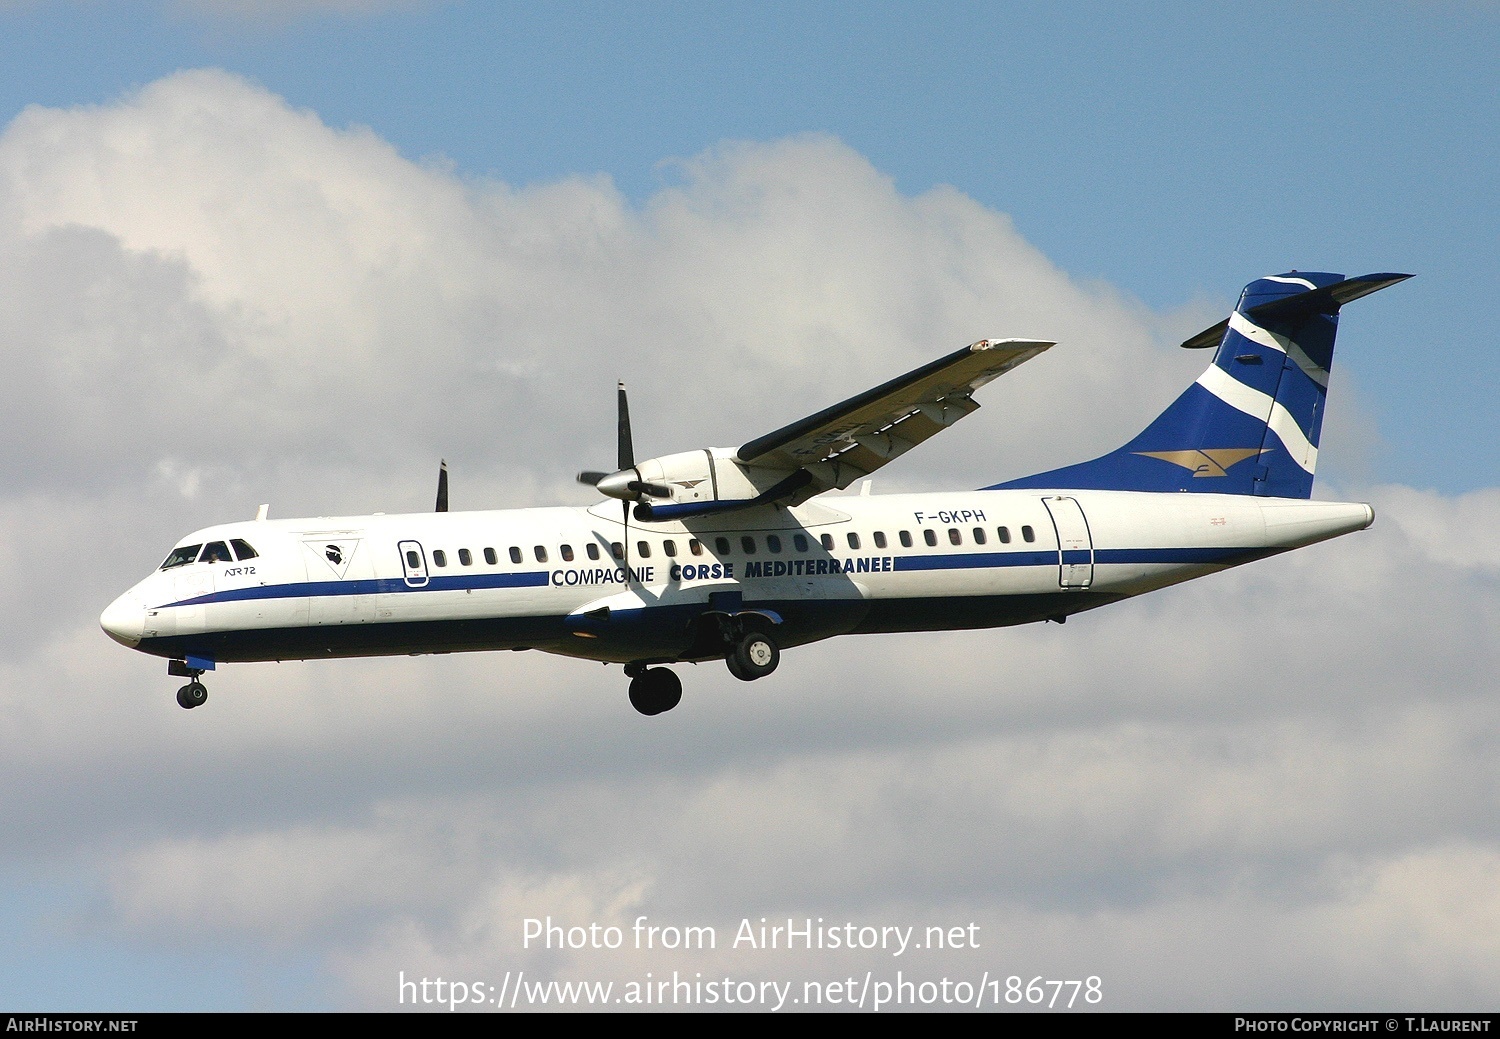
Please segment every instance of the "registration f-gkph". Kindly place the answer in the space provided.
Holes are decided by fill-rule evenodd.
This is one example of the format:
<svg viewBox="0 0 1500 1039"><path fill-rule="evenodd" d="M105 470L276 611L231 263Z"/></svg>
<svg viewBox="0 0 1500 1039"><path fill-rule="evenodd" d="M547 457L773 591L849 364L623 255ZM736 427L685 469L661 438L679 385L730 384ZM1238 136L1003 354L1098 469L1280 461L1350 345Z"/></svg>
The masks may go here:
<svg viewBox="0 0 1500 1039"><path fill-rule="evenodd" d="M996 627L1053 620L1365 528L1375 518L1370 505L1310 500L1340 307L1408 276L1292 272L1251 282L1228 318L1181 345L1216 350L1207 370L1137 437L1095 460L971 491L929 494L824 496L848 487L976 410L975 391L1055 345L1024 339L983 339L841 403L731 448L705 448L636 461L624 387L620 386L617 469L579 474L606 499L593 506L450 513L443 469L434 513L272 520L263 506L257 519L205 527L181 539L158 569L107 606L100 624L120 644L167 659L169 673L189 679L177 696L186 709L206 702L202 674L230 662L527 649L625 665L631 704L648 716L673 709L683 692L672 664L720 660L742 681L759 680L777 670L782 651L839 635Z"/></svg>

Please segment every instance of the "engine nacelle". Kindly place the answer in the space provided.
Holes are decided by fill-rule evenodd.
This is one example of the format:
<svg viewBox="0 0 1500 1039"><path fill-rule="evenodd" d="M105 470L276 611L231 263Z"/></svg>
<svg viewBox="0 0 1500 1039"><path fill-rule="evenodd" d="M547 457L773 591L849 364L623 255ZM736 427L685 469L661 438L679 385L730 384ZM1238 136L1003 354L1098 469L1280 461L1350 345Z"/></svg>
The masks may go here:
<svg viewBox="0 0 1500 1039"><path fill-rule="evenodd" d="M721 511L778 501L793 505L828 487L806 470L787 470L745 464L736 458L734 449L711 448L651 458L600 480L596 488L610 496L641 503L636 515L642 519L661 519Z"/></svg>

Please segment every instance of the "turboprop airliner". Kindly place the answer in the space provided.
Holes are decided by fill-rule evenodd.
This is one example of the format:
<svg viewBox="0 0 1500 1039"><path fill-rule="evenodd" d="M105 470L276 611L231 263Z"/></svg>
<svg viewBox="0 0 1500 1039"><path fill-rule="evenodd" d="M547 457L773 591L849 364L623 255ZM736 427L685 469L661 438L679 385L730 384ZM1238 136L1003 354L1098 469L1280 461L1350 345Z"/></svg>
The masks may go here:
<svg viewBox="0 0 1500 1039"><path fill-rule="evenodd" d="M760 680L776 670L783 650L846 634L986 628L1050 621L1366 528L1375 517L1368 504L1310 500L1340 307L1410 276L1290 272L1249 283L1229 317L1181 345L1216 349L1207 371L1131 442L1094 460L965 492L833 496L979 408L974 392L1055 345L1030 339L984 339L840 403L732 448L706 448L635 461L625 387L619 386L616 470L578 474L605 499L591 507L449 512L446 466L440 469L436 509L432 513L278 520L263 505L255 519L206 527L179 540L160 567L105 608L100 625L118 643L168 660L168 673L189 679L176 696L184 709L206 702L203 674L231 662L492 650L536 650L624 666L632 706L650 716L677 706L683 685L669 664L722 660L738 680Z"/></svg>

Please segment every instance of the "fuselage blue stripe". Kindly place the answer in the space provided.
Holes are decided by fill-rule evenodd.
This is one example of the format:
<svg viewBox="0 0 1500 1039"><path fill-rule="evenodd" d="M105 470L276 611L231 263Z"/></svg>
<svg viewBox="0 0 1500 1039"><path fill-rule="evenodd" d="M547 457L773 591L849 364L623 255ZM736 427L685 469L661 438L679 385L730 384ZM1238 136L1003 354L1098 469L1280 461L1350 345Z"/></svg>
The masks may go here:
<svg viewBox="0 0 1500 1039"><path fill-rule="evenodd" d="M1222 548L1098 549L1092 551L1085 549L1068 550L1061 553L1062 562L1073 564L1088 564L1091 556L1094 564L1207 564L1228 563L1264 552L1260 549L1239 547ZM1060 553L1056 550L988 553L958 553L896 557L894 570L930 570L1030 566L1057 566Z"/></svg>
<svg viewBox="0 0 1500 1039"><path fill-rule="evenodd" d="M545 587L550 579L546 571L531 572L453 576L429 576L425 584L414 586L399 578L290 583L229 589L167 604L163 608L262 599L389 594L498 588Z"/></svg>
<svg viewBox="0 0 1500 1039"><path fill-rule="evenodd" d="M1095 564L1212 564L1237 562L1247 558L1266 554L1268 550L1260 548L1231 547L1223 548L1101 549L1094 552Z"/></svg>
<svg viewBox="0 0 1500 1039"><path fill-rule="evenodd" d="M895 571L913 571L959 569L973 569L1015 566L1057 565L1058 555L1056 550L1043 551L1026 551L991 553L952 553L937 555L922 555L900 556L895 559Z"/></svg>
<svg viewBox="0 0 1500 1039"><path fill-rule="evenodd" d="M413 586L400 578L305 582L227 589L157 607L166 608L263 599L324 597L505 588L544 587L550 583L549 571L429 577L425 585ZM892 564L895 571L961 570L1059 565L1059 551L1050 550L895 556ZM1226 564L1265 554L1263 549L1235 547L1221 548L1097 549L1091 553L1096 565L1123 564ZM1091 556L1089 550L1070 550L1061 554L1066 563L1088 564Z"/></svg>

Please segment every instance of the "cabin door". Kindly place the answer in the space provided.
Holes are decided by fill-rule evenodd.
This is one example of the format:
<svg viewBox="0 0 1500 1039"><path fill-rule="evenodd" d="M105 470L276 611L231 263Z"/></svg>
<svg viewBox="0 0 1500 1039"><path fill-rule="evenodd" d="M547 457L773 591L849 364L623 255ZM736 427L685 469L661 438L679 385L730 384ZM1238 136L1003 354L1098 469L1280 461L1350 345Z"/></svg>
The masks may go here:
<svg viewBox="0 0 1500 1039"><path fill-rule="evenodd" d="M425 587L429 581L425 553L420 543L410 540L402 540L398 545L406 586L413 588Z"/></svg>
<svg viewBox="0 0 1500 1039"><path fill-rule="evenodd" d="M1091 537L1086 519L1077 500L1070 497L1050 497L1042 499L1050 514L1057 536L1059 549L1060 587L1083 590L1092 584L1094 559Z"/></svg>

